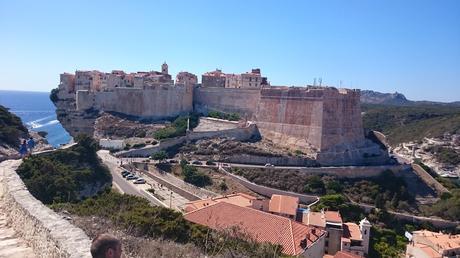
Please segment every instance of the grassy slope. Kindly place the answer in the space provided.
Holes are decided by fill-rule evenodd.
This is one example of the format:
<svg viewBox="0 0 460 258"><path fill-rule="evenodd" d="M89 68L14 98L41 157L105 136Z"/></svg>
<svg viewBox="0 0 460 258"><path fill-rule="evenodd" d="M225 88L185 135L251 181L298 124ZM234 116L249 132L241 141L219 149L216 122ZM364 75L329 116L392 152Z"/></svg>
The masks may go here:
<svg viewBox="0 0 460 258"><path fill-rule="evenodd" d="M363 117L364 128L369 129L376 130L384 133L388 138L391 145L396 145L401 142L416 141L426 137L437 137L442 136L445 132L454 133L460 133L460 107L456 107L436 105L397 106L373 105L369 105L363 104L362 111L366 113Z"/></svg>

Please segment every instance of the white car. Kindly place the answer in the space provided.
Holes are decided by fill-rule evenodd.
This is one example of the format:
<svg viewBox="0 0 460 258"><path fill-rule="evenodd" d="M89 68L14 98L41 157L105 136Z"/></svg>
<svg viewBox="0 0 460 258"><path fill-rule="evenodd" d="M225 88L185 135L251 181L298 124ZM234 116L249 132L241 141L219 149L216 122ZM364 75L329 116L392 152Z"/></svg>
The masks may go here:
<svg viewBox="0 0 460 258"><path fill-rule="evenodd" d="M145 179L141 178L136 179L133 183L136 184L145 184L145 182L146 184Z"/></svg>

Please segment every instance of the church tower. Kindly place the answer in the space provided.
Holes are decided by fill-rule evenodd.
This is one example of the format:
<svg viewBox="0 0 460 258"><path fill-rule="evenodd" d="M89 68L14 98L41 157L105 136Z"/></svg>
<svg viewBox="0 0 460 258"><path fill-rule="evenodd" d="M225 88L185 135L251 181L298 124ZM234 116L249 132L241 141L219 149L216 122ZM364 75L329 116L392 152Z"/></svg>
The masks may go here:
<svg viewBox="0 0 460 258"><path fill-rule="evenodd" d="M168 74L168 64L167 66L166 62L164 62L161 67L161 70L163 74Z"/></svg>
<svg viewBox="0 0 460 258"><path fill-rule="evenodd" d="M360 221L359 226L361 233L363 246L364 248L364 253L367 254L369 253L370 235L370 231L372 226L369 221L365 218Z"/></svg>

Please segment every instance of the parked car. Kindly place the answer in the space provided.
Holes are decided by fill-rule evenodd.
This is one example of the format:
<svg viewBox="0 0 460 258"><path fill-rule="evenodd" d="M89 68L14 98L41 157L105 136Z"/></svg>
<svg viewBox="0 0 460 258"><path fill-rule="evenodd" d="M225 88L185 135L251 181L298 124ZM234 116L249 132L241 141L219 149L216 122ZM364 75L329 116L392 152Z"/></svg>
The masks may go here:
<svg viewBox="0 0 460 258"><path fill-rule="evenodd" d="M201 165L203 164L199 161L193 161L192 164L197 165Z"/></svg>
<svg viewBox="0 0 460 258"><path fill-rule="evenodd" d="M125 178L128 180L134 180L138 179L138 177L134 175L130 175Z"/></svg>
<svg viewBox="0 0 460 258"><path fill-rule="evenodd" d="M130 175L131 175L131 173L127 171L123 171L121 174L123 178L125 178Z"/></svg>
<svg viewBox="0 0 460 258"><path fill-rule="evenodd" d="M230 167L230 165L226 163L222 163L222 167Z"/></svg>
<svg viewBox="0 0 460 258"><path fill-rule="evenodd" d="M178 161L173 159L171 159L170 158L169 163L178 163Z"/></svg>
<svg viewBox="0 0 460 258"><path fill-rule="evenodd" d="M133 183L136 184L145 184L145 179L141 178L136 179Z"/></svg>
<svg viewBox="0 0 460 258"><path fill-rule="evenodd" d="M214 166L217 164L213 161L209 160L206 162L206 165L210 166Z"/></svg>
<svg viewBox="0 0 460 258"><path fill-rule="evenodd" d="M265 167L272 167L273 165L269 163L267 163L266 162Z"/></svg>

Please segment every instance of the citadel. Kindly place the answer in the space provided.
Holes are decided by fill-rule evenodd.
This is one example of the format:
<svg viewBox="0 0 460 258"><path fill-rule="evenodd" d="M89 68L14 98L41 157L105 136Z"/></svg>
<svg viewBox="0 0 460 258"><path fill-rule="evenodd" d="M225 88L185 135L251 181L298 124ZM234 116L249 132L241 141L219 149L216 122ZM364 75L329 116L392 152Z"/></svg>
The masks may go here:
<svg viewBox="0 0 460 258"><path fill-rule="evenodd" d="M165 62L159 71L128 73L118 70L107 73L96 71L76 71L75 74L66 73L60 74L60 82L56 101L58 119L72 136L82 133L93 134L94 122L100 112L108 112L139 120L150 121L169 119L192 112L206 114L210 111L217 111L225 113L238 113L244 121L256 124L261 136L280 146L292 149L316 153L317 159L328 165L379 165L388 162L387 152L365 137L362 125L359 90L343 89L313 86L301 87L273 86L261 73L260 69L253 69L249 72L238 74L230 74L217 70L203 74L200 84L196 75L188 72L179 72L174 81L168 71L168 66Z"/></svg>

